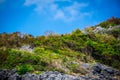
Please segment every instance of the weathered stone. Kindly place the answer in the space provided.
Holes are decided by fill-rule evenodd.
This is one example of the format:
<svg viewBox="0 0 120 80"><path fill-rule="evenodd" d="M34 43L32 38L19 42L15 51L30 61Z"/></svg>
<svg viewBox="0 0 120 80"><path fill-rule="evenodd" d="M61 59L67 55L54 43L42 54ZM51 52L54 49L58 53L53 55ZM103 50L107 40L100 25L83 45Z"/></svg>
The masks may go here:
<svg viewBox="0 0 120 80"><path fill-rule="evenodd" d="M91 66L90 68L90 64L86 63L82 64L80 66L88 70L90 70Z"/></svg>
<svg viewBox="0 0 120 80"><path fill-rule="evenodd" d="M120 76L120 71L114 69L110 67L108 67L102 64L98 63L97 62L94 66L93 64L93 67L91 67L87 65L87 68L86 65L83 65L86 69L89 68L89 74L87 75L77 77L70 75L64 74L56 71L52 71L44 72L43 74L39 75L27 73L23 75L21 75L21 76L17 74L15 70L0 70L0 80L119 80ZM117 76L119 78L114 78Z"/></svg>
<svg viewBox="0 0 120 80"><path fill-rule="evenodd" d="M10 80L21 80L21 76L16 73L12 75L7 79Z"/></svg>
<svg viewBox="0 0 120 80"><path fill-rule="evenodd" d="M12 75L16 73L16 71L15 70L11 70L3 69L5 70L0 70L0 79L3 80L8 80L8 78Z"/></svg>
<svg viewBox="0 0 120 80"><path fill-rule="evenodd" d="M26 73L28 74L23 75L21 80L39 80L39 75L32 74Z"/></svg>

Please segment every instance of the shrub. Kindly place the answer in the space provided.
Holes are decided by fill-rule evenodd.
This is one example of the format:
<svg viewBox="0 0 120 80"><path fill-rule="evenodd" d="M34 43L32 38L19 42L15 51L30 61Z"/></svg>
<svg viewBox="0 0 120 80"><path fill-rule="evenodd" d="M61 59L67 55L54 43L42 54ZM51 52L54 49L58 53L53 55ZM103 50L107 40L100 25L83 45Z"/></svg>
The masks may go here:
<svg viewBox="0 0 120 80"><path fill-rule="evenodd" d="M40 47L36 47L34 50L35 53L43 53L45 49Z"/></svg>
<svg viewBox="0 0 120 80"><path fill-rule="evenodd" d="M18 74L20 74L21 75L27 73L25 72L30 72L34 70L34 69L31 65L27 64L24 64L16 67L17 69Z"/></svg>
<svg viewBox="0 0 120 80"><path fill-rule="evenodd" d="M7 59L7 58L9 55L9 53L8 53L10 49L7 49L3 50L5 49L0 49L0 65L4 64L4 63Z"/></svg>

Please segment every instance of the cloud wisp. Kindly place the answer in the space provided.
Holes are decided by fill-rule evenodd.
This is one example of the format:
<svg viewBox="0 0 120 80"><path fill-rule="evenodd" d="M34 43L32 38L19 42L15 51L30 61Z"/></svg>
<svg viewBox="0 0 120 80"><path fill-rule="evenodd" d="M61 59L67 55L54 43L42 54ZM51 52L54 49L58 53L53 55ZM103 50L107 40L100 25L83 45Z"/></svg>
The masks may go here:
<svg viewBox="0 0 120 80"><path fill-rule="evenodd" d="M87 6L88 8L88 3L81 3L76 1L68 0L25 0L25 1L24 5L27 6L35 5L34 6L36 7L34 9L37 13L46 15L46 14L52 17L56 20L60 20L67 21L67 22L72 21L78 18L82 18L88 16L92 15L91 14L91 12L82 12L82 9L86 8ZM67 3L71 5L66 5L64 6L59 4L59 2L63 3Z"/></svg>

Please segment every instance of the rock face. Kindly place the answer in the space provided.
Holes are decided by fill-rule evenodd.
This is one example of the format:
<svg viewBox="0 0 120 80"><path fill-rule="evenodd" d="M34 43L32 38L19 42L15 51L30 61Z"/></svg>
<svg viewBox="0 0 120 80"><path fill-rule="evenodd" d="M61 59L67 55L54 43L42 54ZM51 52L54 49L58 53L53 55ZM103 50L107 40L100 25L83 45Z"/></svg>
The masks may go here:
<svg viewBox="0 0 120 80"><path fill-rule="evenodd" d="M94 65L92 71L91 70L92 75L97 76L98 76L99 79L104 80L120 80L120 71L114 69L110 67L108 67L104 65L98 63ZM115 79L115 77L116 77L116 78Z"/></svg>
<svg viewBox="0 0 120 80"><path fill-rule="evenodd" d="M120 73L119 71L114 69L110 67L108 67L104 65L98 63L96 64L90 69L89 66L90 68L89 64L81 65L84 67L88 69L89 70L89 74L84 76L77 77L70 75L64 74L56 71L52 71L44 72L43 74L39 75L27 73L23 75L18 75L15 70L0 70L0 80L120 80Z"/></svg>
<svg viewBox="0 0 120 80"><path fill-rule="evenodd" d="M40 80L79 80L81 79L77 78L74 76L69 75L60 73L56 71L55 72L49 71L51 72L46 72L41 75L40 76ZM82 80L83 80L83 79L82 78Z"/></svg>
<svg viewBox="0 0 120 80"><path fill-rule="evenodd" d="M97 32L102 32L100 33L104 32L105 29L100 26L98 26L95 28L96 29L92 31L96 33Z"/></svg>
<svg viewBox="0 0 120 80"><path fill-rule="evenodd" d="M21 47L20 50L29 52L33 52L33 47L29 45L25 45Z"/></svg>
<svg viewBox="0 0 120 80"><path fill-rule="evenodd" d="M11 69L11 73L9 70L1 70L0 75L0 80L87 80L83 77L82 79L82 77L78 78L74 76L60 73L56 71L52 71L46 72L40 75L32 74L30 74L28 73L21 76L16 73L15 74L11 74L12 70Z"/></svg>
<svg viewBox="0 0 120 80"><path fill-rule="evenodd" d="M96 33L106 33L107 31L111 31L111 30L120 28L120 25L116 25L118 26L109 26L109 28L108 29L104 28L103 28L100 26L96 26L94 30L91 32ZM83 33L85 33L84 30Z"/></svg>

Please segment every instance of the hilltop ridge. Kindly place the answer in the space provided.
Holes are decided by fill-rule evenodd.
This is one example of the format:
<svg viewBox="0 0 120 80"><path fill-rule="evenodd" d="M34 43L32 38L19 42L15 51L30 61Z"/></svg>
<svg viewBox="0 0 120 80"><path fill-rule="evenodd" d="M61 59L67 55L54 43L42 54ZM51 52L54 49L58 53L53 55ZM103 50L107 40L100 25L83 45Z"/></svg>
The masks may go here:
<svg viewBox="0 0 120 80"><path fill-rule="evenodd" d="M48 34L44 36L39 36L35 37L29 34L21 34L20 32L16 32L9 34L5 33L1 33L0 36L0 69L16 69L18 74L22 75L26 73L27 72L38 74L42 73L46 71L59 71L59 72L73 75L77 76L89 74L89 70L85 69L86 68L81 66L87 63L91 66L95 65L96 63L100 63L114 68L118 70L120 70L120 22L120 18L115 18L113 17L109 19L95 26L94 26L87 28L83 31L79 29L75 29L75 30L68 34L55 34L51 32L48 32Z"/></svg>

